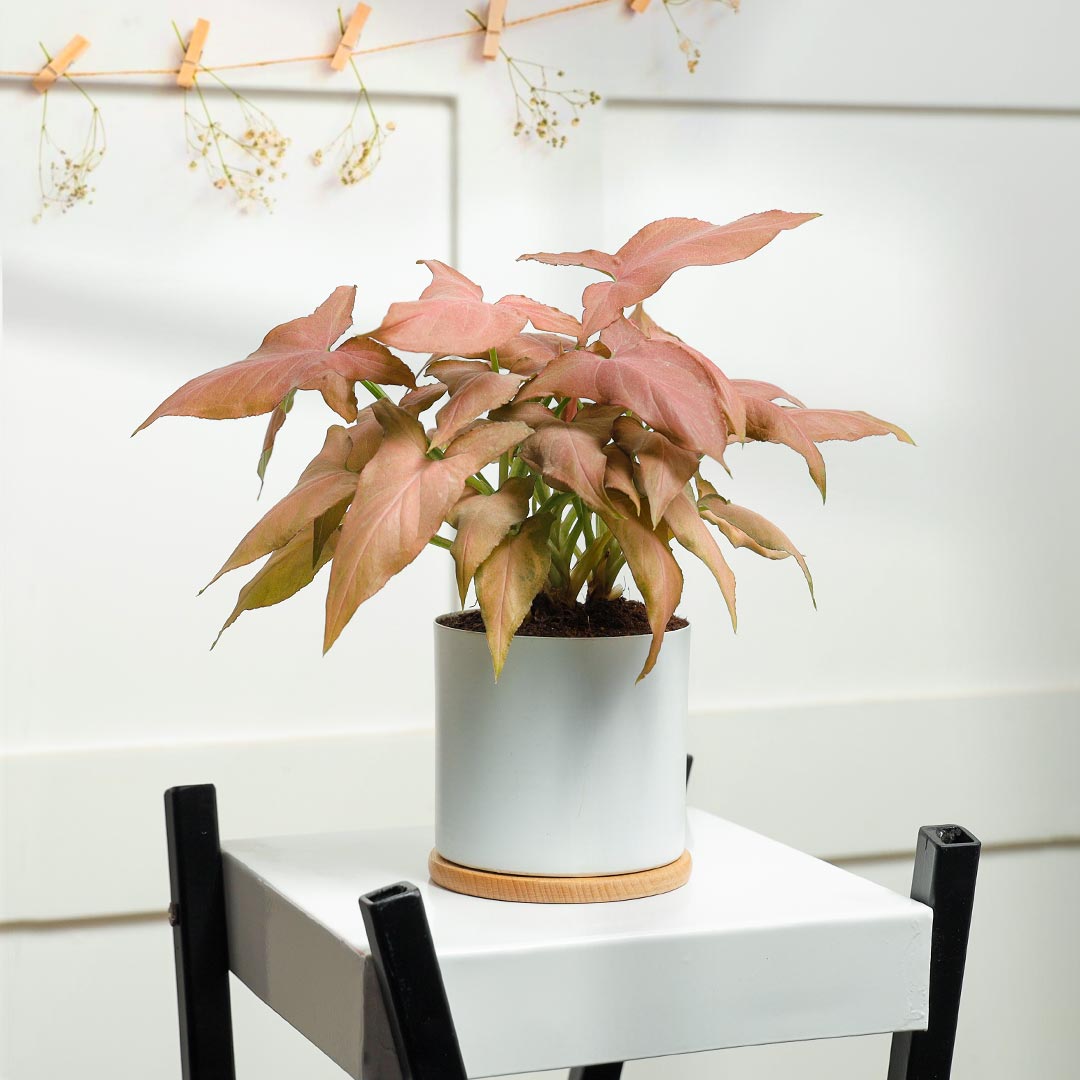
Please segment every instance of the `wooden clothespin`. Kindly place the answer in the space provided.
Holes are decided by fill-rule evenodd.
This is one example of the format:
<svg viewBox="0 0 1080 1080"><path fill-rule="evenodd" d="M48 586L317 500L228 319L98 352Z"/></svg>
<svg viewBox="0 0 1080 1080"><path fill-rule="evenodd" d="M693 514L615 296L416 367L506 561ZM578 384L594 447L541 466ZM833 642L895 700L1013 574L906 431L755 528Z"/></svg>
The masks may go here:
<svg viewBox="0 0 1080 1080"><path fill-rule="evenodd" d="M632 11L639 14L644 12L649 6L652 0L629 0L629 5Z"/></svg>
<svg viewBox="0 0 1080 1080"><path fill-rule="evenodd" d="M492 60L497 58L500 46L500 38L503 27L506 5L506 0L490 0L488 8L485 33L482 54L485 59Z"/></svg>
<svg viewBox="0 0 1080 1080"><path fill-rule="evenodd" d="M188 44L177 78L177 85L186 89L191 88L194 84L196 74L210 26L209 21L199 18L196 23Z"/></svg>
<svg viewBox="0 0 1080 1080"><path fill-rule="evenodd" d="M370 6L364 3L358 3L345 29L338 46L330 63L331 68L335 71L343 70L357 44L366 21L372 10Z"/></svg>
<svg viewBox="0 0 1080 1080"><path fill-rule="evenodd" d="M45 65L34 78L33 85L41 93L46 92L51 86L89 46L89 41L79 35L75 35L59 53Z"/></svg>

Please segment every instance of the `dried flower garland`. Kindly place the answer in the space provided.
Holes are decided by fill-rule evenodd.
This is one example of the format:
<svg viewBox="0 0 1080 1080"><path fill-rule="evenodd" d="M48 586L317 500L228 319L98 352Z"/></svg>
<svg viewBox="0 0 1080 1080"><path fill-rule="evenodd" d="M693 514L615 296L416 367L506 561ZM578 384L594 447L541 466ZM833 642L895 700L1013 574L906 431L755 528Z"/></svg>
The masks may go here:
<svg viewBox="0 0 1080 1080"><path fill-rule="evenodd" d="M282 165L291 140L281 133L267 113L228 84L218 73L228 69L328 60L333 54L208 67L197 63L196 75L184 97L184 128L191 172L203 171L215 189L231 192L242 210L274 207L270 186L288 177ZM514 135L530 137L554 149L567 144L567 129L579 126L584 110L602 100L597 91L562 85L566 72L547 64L513 55L500 45L499 54L504 62L515 105ZM353 186L371 175L381 161L386 137L396 128L393 122L381 122L356 61L356 56L486 32L486 22L469 10L476 27L368 49L350 49L349 60L358 88L348 121L335 137L310 155L314 166L335 158L338 180L345 186ZM57 142L48 126L48 91L44 92L38 163L41 206L34 221L54 206L64 213L83 202L92 203L91 174L100 166L106 150L105 129L99 106L73 76L65 72L61 77L77 90L91 110L86 134L78 153L69 153ZM239 122L227 125L214 115L197 77L206 75L233 99ZM662 0L691 74L701 60L701 48L682 28L672 9L692 0ZM577 0L561 7L502 23L503 29L607 3L613 0ZM79 72L80 76L176 75L177 68ZM0 77L35 77L38 72L0 70ZM711 0L738 12L741 0ZM345 20L338 8L339 30L344 34ZM187 44L173 23L182 51Z"/></svg>

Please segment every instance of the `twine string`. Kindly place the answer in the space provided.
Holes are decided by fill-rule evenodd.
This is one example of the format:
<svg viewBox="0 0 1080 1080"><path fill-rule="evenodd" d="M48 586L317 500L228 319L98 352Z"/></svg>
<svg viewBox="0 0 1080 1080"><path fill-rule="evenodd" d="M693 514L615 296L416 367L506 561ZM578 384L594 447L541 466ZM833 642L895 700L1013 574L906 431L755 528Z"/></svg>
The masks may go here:
<svg viewBox="0 0 1080 1080"><path fill-rule="evenodd" d="M405 48L472 36L484 33L487 27L477 26L457 31L380 45L351 51L351 57L367 56ZM210 73L302 63L329 61L335 55L333 51L325 53L210 66L200 65L202 71ZM79 71L71 70L65 74L72 79L100 77L175 76L181 71L179 67ZM504 30L592 7L611 3L613 0L578 0L576 2L516 19L503 21ZM0 77L13 78L32 78L38 76L39 70L0 70Z"/></svg>

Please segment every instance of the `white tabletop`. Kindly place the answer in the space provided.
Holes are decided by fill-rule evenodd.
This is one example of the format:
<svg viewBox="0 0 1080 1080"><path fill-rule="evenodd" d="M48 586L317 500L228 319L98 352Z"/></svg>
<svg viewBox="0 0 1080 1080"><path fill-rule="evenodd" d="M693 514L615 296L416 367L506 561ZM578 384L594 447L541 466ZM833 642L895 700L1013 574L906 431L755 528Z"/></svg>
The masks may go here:
<svg viewBox="0 0 1080 1080"><path fill-rule="evenodd" d="M527 905L475 899L445 891L427 880L426 860L433 843L431 829L398 829L237 841L224 844L231 968L244 983L355 1078L374 1080L397 1075L358 905L360 894L404 879L418 885L425 903L468 1073L480 1077L743 1045L926 1028L932 912L928 908L837 868L704 812L689 811L689 831L694 870L687 886L661 897L594 905Z"/></svg>

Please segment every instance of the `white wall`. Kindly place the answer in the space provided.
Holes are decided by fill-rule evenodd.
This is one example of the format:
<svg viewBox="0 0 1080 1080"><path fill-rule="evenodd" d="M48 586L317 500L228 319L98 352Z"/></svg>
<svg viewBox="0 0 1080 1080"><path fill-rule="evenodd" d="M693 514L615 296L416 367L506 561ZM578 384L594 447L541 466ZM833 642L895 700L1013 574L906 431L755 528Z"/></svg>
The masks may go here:
<svg viewBox="0 0 1080 1080"><path fill-rule="evenodd" d="M170 783L216 780L228 835L426 820L430 814L430 617L452 605L447 571L434 550L363 610L328 659L319 658L320 589L283 608L245 615L211 655L206 649L233 601L233 584L194 596L256 514L254 470L262 424L165 420L132 442L126 436L166 393L192 374L246 355L269 325L308 311L337 284L357 282L361 327L425 282L416 257L451 258L488 288L572 304L587 276L511 261L520 251L617 244L648 219L675 213L724 220L772 205L826 215L740 266L677 275L652 310L735 374L771 378L814 404L864 408L904 424L918 449L883 440L827 448L830 498L824 510L795 456L758 445L734 456L733 495L777 518L809 555L819 593L814 613L792 568L739 557L740 633L733 638L704 573L688 564L685 610L695 623L692 738L699 756L694 801L823 856L856 858L858 871L905 889L908 850L920 823L960 819L988 843L956 1077L1066 1076L1067 1018L1080 1004L1062 959L1080 944L1066 915L1078 894L1080 803L1075 793L1080 637L1072 401L1078 386L1077 225L1068 208L1080 181L1080 83L1071 49L1080 28L1074 7L1045 0L1018 12L1001 2L905 6L747 1L739 18L704 0L679 10L706 54L695 76L687 76L660 5L633 19L617 3L507 35L516 55L553 61L606 99L553 155L511 140L504 71L475 61L475 40L383 54L364 68L395 131L379 173L359 190L342 191L300 159L333 134L350 106L347 76L279 67L240 78L296 143L276 214L242 219L184 167L180 98L167 86L95 85L111 140L94 205L33 227L38 97L23 84L0 83L3 422L0 426L3 544L0 962L6 999L2 1080L45 1080L69 1064L44 1035L47 1015L85 1032L80 1068L90 1077L176 1076L160 793ZM95 67L130 66L171 56L170 6L153 0L136 10L58 0L8 15L0 68L35 64L36 44L86 34ZM865 1076L880 1071L881 1039L635 1065L630 1076ZM310 9L280 1L213 9L207 63L329 47ZM238 991L240 1061L268 1078L320 1074L310 1051ZM366 38L390 42L459 25L448 6L413 1L376 7ZM281 437L264 503L285 491L326 419L315 406L298 408ZM74 98L53 94L59 124ZM514 15L551 6L521 0Z"/></svg>

